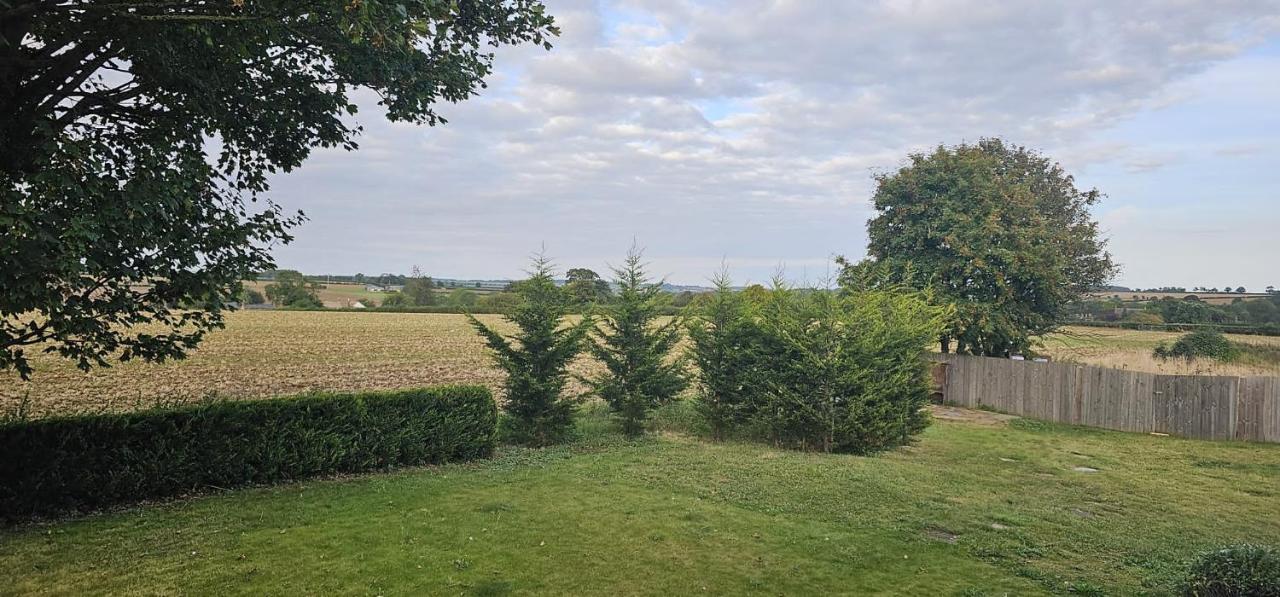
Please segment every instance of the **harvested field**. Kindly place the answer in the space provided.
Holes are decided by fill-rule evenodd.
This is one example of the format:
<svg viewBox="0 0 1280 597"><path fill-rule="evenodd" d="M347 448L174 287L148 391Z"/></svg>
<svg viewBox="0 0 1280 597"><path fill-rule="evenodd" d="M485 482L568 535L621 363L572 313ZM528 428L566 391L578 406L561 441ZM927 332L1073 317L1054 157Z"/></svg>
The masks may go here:
<svg viewBox="0 0 1280 597"><path fill-rule="evenodd" d="M244 311L231 314L227 328L216 332L186 360L161 364L126 363L84 374L67 361L44 354L37 358L34 380L23 384L10 374L0 386L0 408L9 413L25 402L31 415L104 410L126 410L176 400L193 400L205 397L254 398L316 390L390 389L448 383L479 383L496 389L502 378L489 359L481 341L462 314L426 314L270 311ZM503 330L509 329L498 315L480 315L480 319ZM576 369L582 373L590 363L584 361Z"/></svg>

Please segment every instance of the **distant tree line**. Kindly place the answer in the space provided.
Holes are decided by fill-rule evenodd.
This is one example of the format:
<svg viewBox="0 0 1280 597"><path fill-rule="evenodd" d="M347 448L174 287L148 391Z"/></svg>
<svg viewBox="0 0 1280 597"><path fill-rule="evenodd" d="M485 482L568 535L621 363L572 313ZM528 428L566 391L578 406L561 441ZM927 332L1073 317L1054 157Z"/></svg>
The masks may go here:
<svg viewBox="0 0 1280 597"><path fill-rule="evenodd" d="M1140 324L1207 324L1240 325L1280 329L1280 294L1273 292L1267 296L1254 299L1235 298L1230 304L1217 305L1208 303L1192 293L1180 298L1168 297L1142 303L1126 302L1114 297L1081 301L1070 309L1070 317L1081 320L1111 322L1126 322Z"/></svg>

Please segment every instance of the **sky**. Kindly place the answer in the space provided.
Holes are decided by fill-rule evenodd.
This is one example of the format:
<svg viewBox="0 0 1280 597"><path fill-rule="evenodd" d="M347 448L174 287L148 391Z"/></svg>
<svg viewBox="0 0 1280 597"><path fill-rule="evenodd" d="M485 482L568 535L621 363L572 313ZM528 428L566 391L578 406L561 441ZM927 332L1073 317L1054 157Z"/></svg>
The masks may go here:
<svg viewBox="0 0 1280 597"><path fill-rule="evenodd" d="M1106 195L1094 212L1122 269L1115 283L1131 287L1280 285L1280 0L1076 0L1059 2L748 0L547 0L562 32L551 52L530 46L497 50L496 70L478 97L438 108L449 124L433 127L386 122L372 94L359 93L360 150L318 149L301 169L274 178L272 200L309 216L292 244L275 249L278 265L311 273L407 273L414 264L430 275L451 278L519 278L531 254L543 250L563 269L587 266L603 274L635 244L643 248L653 274L679 284L702 284L724 264L737 283L765 281L781 269L795 283L819 283L831 277L833 256L864 257L875 175L900 169L910 153L994 136L1041 151L1073 173L1080 188L1096 188Z"/></svg>

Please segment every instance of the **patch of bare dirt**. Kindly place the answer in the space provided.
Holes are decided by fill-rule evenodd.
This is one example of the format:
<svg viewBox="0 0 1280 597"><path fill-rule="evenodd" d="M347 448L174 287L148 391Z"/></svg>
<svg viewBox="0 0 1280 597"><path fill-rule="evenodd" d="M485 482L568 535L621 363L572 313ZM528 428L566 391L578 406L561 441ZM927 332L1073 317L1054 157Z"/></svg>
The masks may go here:
<svg viewBox="0 0 1280 597"><path fill-rule="evenodd" d="M1005 414L979 410L975 410L943 405L932 405L928 408L935 419L947 421L956 421L988 426L1004 426L1011 420L1020 418L1014 415Z"/></svg>

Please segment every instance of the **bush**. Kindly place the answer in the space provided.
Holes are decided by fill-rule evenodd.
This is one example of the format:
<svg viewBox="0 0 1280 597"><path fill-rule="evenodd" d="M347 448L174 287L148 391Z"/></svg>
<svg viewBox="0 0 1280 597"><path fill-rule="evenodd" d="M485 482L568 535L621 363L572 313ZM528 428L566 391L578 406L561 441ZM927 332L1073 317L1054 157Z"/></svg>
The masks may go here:
<svg viewBox="0 0 1280 597"><path fill-rule="evenodd" d="M716 290L691 308L689 331L691 359L697 367L697 394L695 405L714 439L724 439L734 430L749 420L755 409L760 386L753 378L762 360L761 331L752 314L751 306L742 294L733 290L726 273L715 278Z"/></svg>
<svg viewBox="0 0 1280 597"><path fill-rule="evenodd" d="M1164 321L1160 314L1152 311L1135 311L1127 315L1123 321L1127 323L1137 324L1156 325L1163 324Z"/></svg>
<svg viewBox="0 0 1280 597"><path fill-rule="evenodd" d="M519 296L512 292L499 292L479 297L475 306L468 308L468 311L474 313L495 313L504 314L509 313L519 306L521 300Z"/></svg>
<svg viewBox="0 0 1280 597"><path fill-rule="evenodd" d="M923 357L924 349L942 333L950 310L933 306L916 294L885 291L834 292L815 290L790 290L777 283L774 289L728 293L728 281L719 281L720 288L693 314L691 354L699 369L697 406L714 438L733 436L768 440L784 447L835 452L869 453L905 444L929 422L923 409L930 393L929 366Z"/></svg>
<svg viewBox="0 0 1280 597"><path fill-rule="evenodd" d="M1188 360L1200 358L1208 358L1220 361L1230 361L1238 358L1241 350L1233 344L1220 332L1216 330L1207 329L1193 332L1185 335L1178 339L1171 347L1167 347L1163 344L1157 346L1153 353L1154 357L1163 360L1174 358L1182 358Z"/></svg>
<svg viewBox="0 0 1280 597"><path fill-rule="evenodd" d="M354 472L490 456L495 443L496 407L490 392L483 387L448 386L418 390L351 394L311 394L294 397L252 401L220 401L191 406L130 413L54 418L0 425L0 519L14 519L43 514L81 510L146 499L170 497L201 490L305 478L316 475Z"/></svg>
<svg viewBox="0 0 1280 597"><path fill-rule="evenodd" d="M265 295L276 307L311 308L320 308L324 305L317 296L318 285L307 281L301 273L293 270L280 270L275 273L274 282L265 287Z"/></svg>
<svg viewBox="0 0 1280 597"><path fill-rule="evenodd" d="M1261 597L1280 597L1280 551L1268 546L1239 544L1204 553L1195 559L1183 584L1183 594L1189 597L1219 597L1238 596Z"/></svg>
<svg viewBox="0 0 1280 597"><path fill-rule="evenodd" d="M797 292L778 287L759 318L764 337L762 361L755 366L763 395L754 418L758 433L766 433L776 444L802 449L865 454L905 444L928 424L928 416L923 410L930 394L929 365L923 357L924 348L938 338L946 325L947 310L932 306L916 295L882 291L854 292L842 295L821 291Z"/></svg>
<svg viewBox="0 0 1280 597"><path fill-rule="evenodd" d="M264 295L256 289L249 288L245 288L241 290L240 299L241 303L251 305L263 305L266 301Z"/></svg>
<svg viewBox="0 0 1280 597"><path fill-rule="evenodd" d="M381 308L409 307L413 306L404 293L396 292L389 292L384 294L381 304Z"/></svg>

